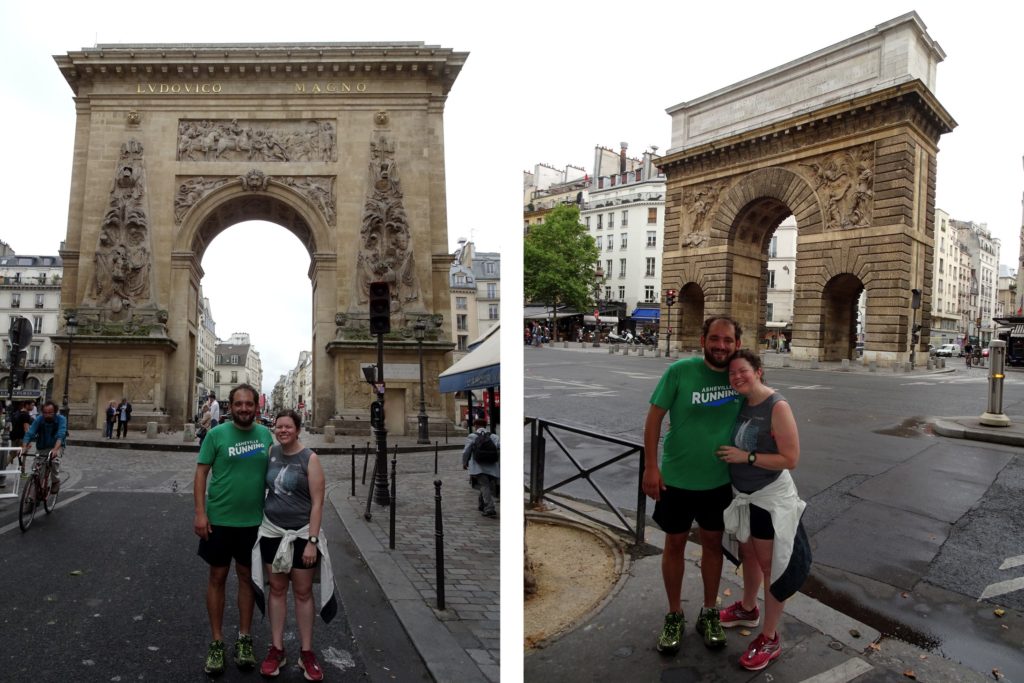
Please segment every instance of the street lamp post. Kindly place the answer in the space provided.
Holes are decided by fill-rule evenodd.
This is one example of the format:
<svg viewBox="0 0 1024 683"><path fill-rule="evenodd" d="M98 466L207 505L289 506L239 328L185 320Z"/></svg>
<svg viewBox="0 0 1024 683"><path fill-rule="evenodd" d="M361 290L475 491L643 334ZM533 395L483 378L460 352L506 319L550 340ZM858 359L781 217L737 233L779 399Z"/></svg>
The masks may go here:
<svg viewBox="0 0 1024 683"><path fill-rule="evenodd" d="M67 350L62 407L61 410L66 419L69 417L69 384L70 364L74 334L77 332L77 319L73 313L69 313L66 318L66 328L68 335L68 346Z"/></svg>
<svg viewBox="0 0 1024 683"><path fill-rule="evenodd" d="M418 420L418 431L417 444L430 444L428 418L425 407L424 390L423 342L425 337L426 323L421 317L414 325L414 334L417 341L418 349L420 398Z"/></svg>

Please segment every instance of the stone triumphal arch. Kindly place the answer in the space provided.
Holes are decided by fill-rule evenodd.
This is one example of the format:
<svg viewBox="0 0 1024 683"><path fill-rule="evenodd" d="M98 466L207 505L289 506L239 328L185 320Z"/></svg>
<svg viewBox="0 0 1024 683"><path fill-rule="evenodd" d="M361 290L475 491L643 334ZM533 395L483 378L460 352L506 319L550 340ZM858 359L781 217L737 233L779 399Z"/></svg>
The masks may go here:
<svg viewBox="0 0 1024 683"><path fill-rule="evenodd" d="M134 417L178 427L189 419L194 406L201 260L207 245L222 231L247 219L272 221L295 234L310 252L312 292L313 421L361 429L370 397L361 367L377 360L368 325L367 283L382 280L392 283L392 332L387 338L385 381L389 430L400 432L415 421L419 375L414 323L427 322L424 358L427 412L440 424L448 412L435 378L449 364L450 334L443 122L445 100L468 55L420 43L297 44L159 45L102 45L55 57L75 96L77 123L67 237L60 251L64 261L63 306L78 319L78 333L69 341L66 330L55 338L64 350L71 340L70 411L72 426L91 427L106 398L125 395L134 403ZM274 273L254 273L243 263L223 263L252 285L252 300L237 299L225 304L250 307L253 315L272 315L259 307L259 287L273 287ZM281 330L281 335L305 335L307 331Z"/></svg>
<svg viewBox="0 0 1024 683"><path fill-rule="evenodd" d="M913 324L922 324L921 340L929 337L936 165L939 138L957 125L934 96L936 68L945 53L928 35L918 16L912 12L843 42L698 99L668 109L673 121L672 147L659 165L668 178L662 287L680 290L676 319L682 321L672 346L697 347L703 317L716 313L732 315L744 325L744 343L752 346L765 335L768 245L775 228L792 213L798 226L796 274L791 347L794 358L816 360L851 358L854 350L858 297L866 291L865 359L885 366L909 360ZM922 292L920 310L913 308L914 289Z"/></svg>

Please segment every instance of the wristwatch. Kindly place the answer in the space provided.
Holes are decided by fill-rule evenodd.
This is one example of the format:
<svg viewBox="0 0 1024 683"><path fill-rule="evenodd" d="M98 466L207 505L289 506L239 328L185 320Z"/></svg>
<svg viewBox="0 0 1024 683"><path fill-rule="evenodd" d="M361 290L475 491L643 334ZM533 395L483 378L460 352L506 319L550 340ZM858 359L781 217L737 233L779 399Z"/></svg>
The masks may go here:
<svg viewBox="0 0 1024 683"><path fill-rule="evenodd" d="M310 543L314 545L318 545L319 540L317 536L312 535L308 537L309 544Z"/></svg>
<svg viewBox="0 0 1024 683"><path fill-rule="evenodd" d="M757 457L757 453L754 451L750 451L752 452L749 452L747 460L749 465L754 465Z"/></svg>

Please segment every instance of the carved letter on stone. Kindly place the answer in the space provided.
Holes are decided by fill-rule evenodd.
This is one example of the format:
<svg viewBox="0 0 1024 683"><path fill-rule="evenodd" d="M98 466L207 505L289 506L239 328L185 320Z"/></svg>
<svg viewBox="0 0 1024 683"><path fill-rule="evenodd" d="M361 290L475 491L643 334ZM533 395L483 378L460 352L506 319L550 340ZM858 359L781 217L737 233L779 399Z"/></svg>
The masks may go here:
<svg viewBox="0 0 1024 683"><path fill-rule="evenodd" d="M359 304L367 304L369 282L384 281L390 283L393 315L397 313L399 326L404 326L408 312L426 312L422 304L410 233L394 156L394 145L382 137L371 143L371 157L369 171L371 187L364 205L362 225L360 233L360 247L357 258L357 298Z"/></svg>
<svg viewBox="0 0 1024 683"><path fill-rule="evenodd" d="M102 221L94 261L94 274L84 301L86 305L107 309L112 313L111 319L130 317L129 308L152 304L152 261L142 144L133 139L122 146L108 205Z"/></svg>

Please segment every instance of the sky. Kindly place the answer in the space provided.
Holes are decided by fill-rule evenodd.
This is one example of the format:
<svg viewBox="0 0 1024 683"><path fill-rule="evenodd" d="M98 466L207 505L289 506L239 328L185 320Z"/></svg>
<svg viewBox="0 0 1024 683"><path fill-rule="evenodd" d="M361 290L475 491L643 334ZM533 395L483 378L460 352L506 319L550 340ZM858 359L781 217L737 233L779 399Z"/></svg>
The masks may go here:
<svg viewBox="0 0 1024 683"><path fill-rule="evenodd" d="M1016 265L1024 185L1021 62L1017 49L1023 9L1012 3L927 2L917 6L892 1L860 0L854 3L752 2L542 3L530 0L500 5L396 0L386 3L309 2L292 11L286 3L246 2L129 3L96 0L60 6L39 2L4 3L0 13L0 54L7 66L0 74L0 130L7 130L0 176L6 218L0 236L20 254L54 254L65 234L74 127L72 95L51 57L97 43L352 41L421 41L471 53L446 103L445 130L449 246L460 237L474 239L480 249L503 253L502 316L515 322L521 299L521 173L539 163L591 167L595 145L616 149L625 140L635 156L654 144L664 153L670 146L669 106L694 99L843 40L914 9L948 56L938 67L936 97L960 125L940 141L936 203L954 218L985 223L1002 243L1001 263ZM204 292L211 300L220 338L246 330L263 357L266 390L297 361L310 325L309 256L284 228L246 224L233 227L214 240L204 256ZM517 326L509 322L503 331L505 385L521 385L522 350ZM507 393L503 413L513 426L520 409ZM235 262L258 274L255 285L240 281Z"/></svg>

